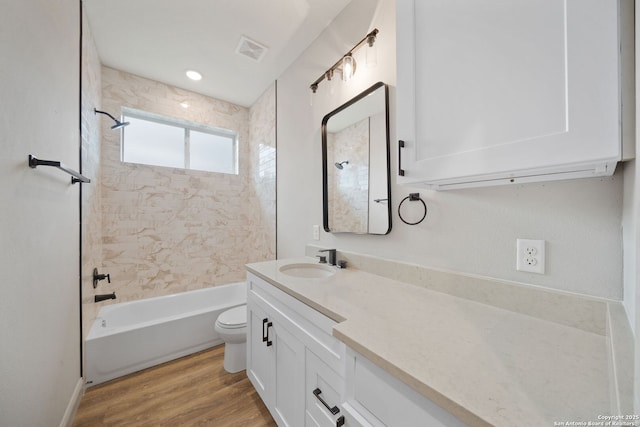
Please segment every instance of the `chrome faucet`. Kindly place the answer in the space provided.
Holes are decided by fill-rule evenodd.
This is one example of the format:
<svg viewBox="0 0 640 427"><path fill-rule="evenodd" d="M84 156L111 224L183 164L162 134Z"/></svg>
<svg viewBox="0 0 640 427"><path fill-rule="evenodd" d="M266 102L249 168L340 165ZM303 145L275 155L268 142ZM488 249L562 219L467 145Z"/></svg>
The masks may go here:
<svg viewBox="0 0 640 427"><path fill-rule="evenodd" d="M321 250L318 252L327 252L329 253L328 262L329 265L336 265L336 249L324 249L326 250Z"/></svg>

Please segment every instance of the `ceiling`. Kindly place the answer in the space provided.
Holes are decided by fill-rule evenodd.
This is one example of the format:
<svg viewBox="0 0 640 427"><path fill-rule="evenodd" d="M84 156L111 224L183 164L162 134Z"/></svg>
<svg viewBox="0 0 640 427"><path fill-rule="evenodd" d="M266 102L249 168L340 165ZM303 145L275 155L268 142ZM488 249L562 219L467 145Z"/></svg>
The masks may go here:
<svg viewBox="0 0 640 427"><path fill-rule="evenodd" d="M101 61L103 65L244 106L250 106L320 34L351 0L82 0ZM235 53L243 35L268 49L260 61ZM203 74L203 79L197 82L189 80L184 74L190 68Z"/></svg>

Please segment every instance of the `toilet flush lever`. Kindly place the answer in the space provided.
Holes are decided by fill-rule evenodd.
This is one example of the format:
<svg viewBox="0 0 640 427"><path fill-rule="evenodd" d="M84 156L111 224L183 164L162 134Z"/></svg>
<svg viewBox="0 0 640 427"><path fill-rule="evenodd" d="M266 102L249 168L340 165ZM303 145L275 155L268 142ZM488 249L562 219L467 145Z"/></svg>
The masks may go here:
<svg viewBox="0 0 640 427"><path fill-rule="evenodd" d="M93 268L93 289L97 288L98 282L98 281L103 280L106 278L109 284L110 282L110 274L99 274L97 268Z"/></svg>

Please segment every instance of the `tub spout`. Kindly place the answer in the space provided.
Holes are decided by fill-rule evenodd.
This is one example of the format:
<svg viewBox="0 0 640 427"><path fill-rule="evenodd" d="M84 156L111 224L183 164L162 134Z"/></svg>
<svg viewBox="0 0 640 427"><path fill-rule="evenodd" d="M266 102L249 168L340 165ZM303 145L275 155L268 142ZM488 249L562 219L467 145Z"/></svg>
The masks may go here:
<svg viewBox="0 0 640 427"><path fill-rule="evenodd" d="M116 299L115 291L114 293L108 294L95 295L94 300L95 303L110 299Z"/></svg>

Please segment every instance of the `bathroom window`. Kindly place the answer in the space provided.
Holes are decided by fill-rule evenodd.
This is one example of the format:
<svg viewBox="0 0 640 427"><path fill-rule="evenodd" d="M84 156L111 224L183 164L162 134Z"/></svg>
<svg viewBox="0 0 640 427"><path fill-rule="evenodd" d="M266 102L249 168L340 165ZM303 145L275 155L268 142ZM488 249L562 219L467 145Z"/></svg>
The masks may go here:
<svg viewBox="0 0 640 427"><path fill-rule="evenodd" d="M123 108L123 119L131 124L123 129L121 148L121 158L123 162L223 173L237 174L237 153L238 149L237 132L136 110Z"/></svg>

